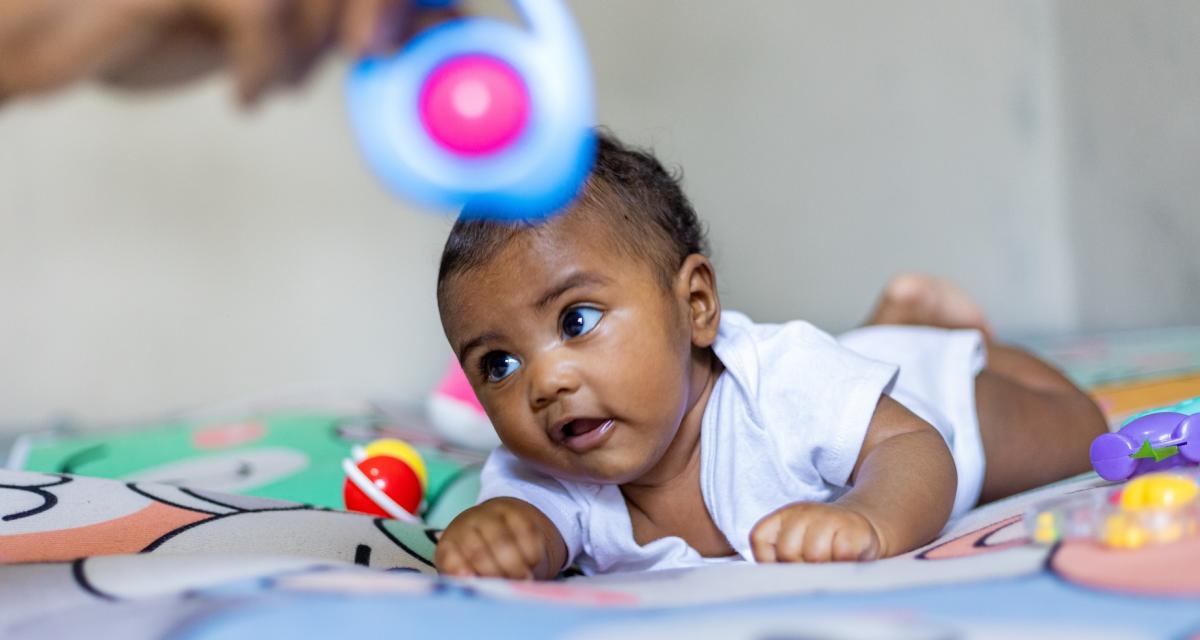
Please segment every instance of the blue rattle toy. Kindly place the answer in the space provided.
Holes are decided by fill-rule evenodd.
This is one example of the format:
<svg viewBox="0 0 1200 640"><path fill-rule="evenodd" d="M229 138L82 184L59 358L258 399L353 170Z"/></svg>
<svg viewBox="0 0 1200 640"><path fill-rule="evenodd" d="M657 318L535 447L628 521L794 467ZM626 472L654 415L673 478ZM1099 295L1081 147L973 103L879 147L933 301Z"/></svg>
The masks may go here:
<svg viewBox="0 0 1200 640"><path fill-rule="evenodd" d="M539 219L555 212L571 202L591 167L595 150L593 93L586 56L579 33L561 0L512 0L527 29L493 19L458 19L422 32L396 55L361 60L351 71L348 83L349 110L356 137L371 167L390 188L422 204L445 209L463 207L465 215L505 219ZM446 6L448 1L422 0L423 6Z"/></svg>

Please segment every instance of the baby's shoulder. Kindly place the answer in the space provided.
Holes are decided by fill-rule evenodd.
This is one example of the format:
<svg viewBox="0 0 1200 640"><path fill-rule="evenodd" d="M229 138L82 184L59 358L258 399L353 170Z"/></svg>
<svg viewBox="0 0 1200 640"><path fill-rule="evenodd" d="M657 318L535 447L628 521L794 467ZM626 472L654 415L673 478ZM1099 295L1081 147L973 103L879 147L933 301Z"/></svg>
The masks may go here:
<svg viewBox="0 0 1200 640"><path fill-rule="evenodd" d="M765 382L781 373L788 377L803 373L804 368L819 367L822 363L844 357L846 351L833 336L805 320L794 320L783 323L756 323L740 312L723 312L720 331L714 347L718 357L729 366L749 369L744 374L753 375Z"/></svg>
<svg viewBox="0 0 1200 640"><path fill-rule="evenodd" d="M837 340L830 334L802 318L779 323L764 323L756 322L743 313L735 311L722 312L718 343L722 338L743 347L750 346L760 351L777 352L801 350L805 348L817 348L838 347Z"/></svg>
<svg viewBox="0 0 1200 640"><path fill-rule="evenodd" d="M863 383L885 384L894 372L894 367L868 359L843 346L831 335L807 321L797 320L777 324L752 322L744 313L722 313L721 333L714 345L715 352L763 414L777 413L788 416L820 414L824 411L835 411L847 393L856 392Z"/></svg>

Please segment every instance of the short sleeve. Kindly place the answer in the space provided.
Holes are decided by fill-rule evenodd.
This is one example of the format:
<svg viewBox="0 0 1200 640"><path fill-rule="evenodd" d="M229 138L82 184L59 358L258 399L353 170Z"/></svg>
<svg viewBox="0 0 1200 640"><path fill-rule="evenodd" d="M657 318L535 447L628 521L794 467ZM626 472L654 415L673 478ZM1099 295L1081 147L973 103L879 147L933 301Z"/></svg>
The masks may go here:
<svg viewBox="0 0 1200 640"><path fill-rule="evenodd" d="M778 444L785 465L792 473L809 482L818 481L834 487L846 487L880 397L891 390L898 372L897 366L864 357L842 346L830 335L805 322L797 321L781 325L759 325L763 332L756 341L759 370L758 398L763 421L772 431L773 440Z"/></svg>
<svg viewBox="0 0 1200 640"><path fill-rule="evenodd" d="M561 481L531 469L501 445L490 454L481 473L481 489L478 504L493 498L506 497L519 499L532 505L540 511L556 526L566 545L568 554L566 567L572 564L582 548L582 534L583 508Z"/></svg>

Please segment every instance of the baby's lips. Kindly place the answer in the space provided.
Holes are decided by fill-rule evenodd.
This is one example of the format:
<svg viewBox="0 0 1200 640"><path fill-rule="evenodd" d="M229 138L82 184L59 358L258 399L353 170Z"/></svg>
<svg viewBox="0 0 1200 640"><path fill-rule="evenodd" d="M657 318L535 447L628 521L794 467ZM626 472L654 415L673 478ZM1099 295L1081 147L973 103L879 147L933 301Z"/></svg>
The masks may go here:
<svg viewBox="0 0 1200 640"><path fill-rule="evenodd" d="M563 427L564 434L569 430L571 432L568 438L588 433L603 426L612 419L606 418L577 418Z"/></svg>
<svg viewBox="0 0 1200 640"><path fill-rule="evenodd" d="M558 444L562 444L566 439L565 429L568 424L576 418L568 416L554 421L547 430L547 434L554 443Z"/></svg>
<svg viewBox="0 0 1200 640"><path fill-rule="evenodd" d="M551 426L548 433L549 437L557 444L563 444L571 437L567 433L567 428L571 423L584 422L592 423L585 433L601 426L612 418L598 418L569 415L555 421Z"/></svg>
<svg viewBox="0 0 1200 640"><path fill-rule="evenodd" d="M614 419L583 419L575 421L575 425L580 425L583 420L587 420L586 424L581 425L582 429L574 427L566 438L563 444L572 451L581 455L603 445L615 424Z"/></svg>

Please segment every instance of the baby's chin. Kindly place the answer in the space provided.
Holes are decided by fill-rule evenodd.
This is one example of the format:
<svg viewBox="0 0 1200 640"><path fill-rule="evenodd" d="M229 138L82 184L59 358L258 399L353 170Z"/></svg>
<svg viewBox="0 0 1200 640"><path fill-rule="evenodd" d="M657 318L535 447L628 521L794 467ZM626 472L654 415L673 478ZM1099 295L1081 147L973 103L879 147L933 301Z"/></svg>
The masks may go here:
<svg viewBox="0 0 1200 640"><path fill-rule="evenodd" d="M620 485L635 481L645 475L653 466L654 460L635 459L616 451L595 451L579 457L569 465L556 465L551 467L534 464L544 473L561 480L580 483Z"/></svg>

